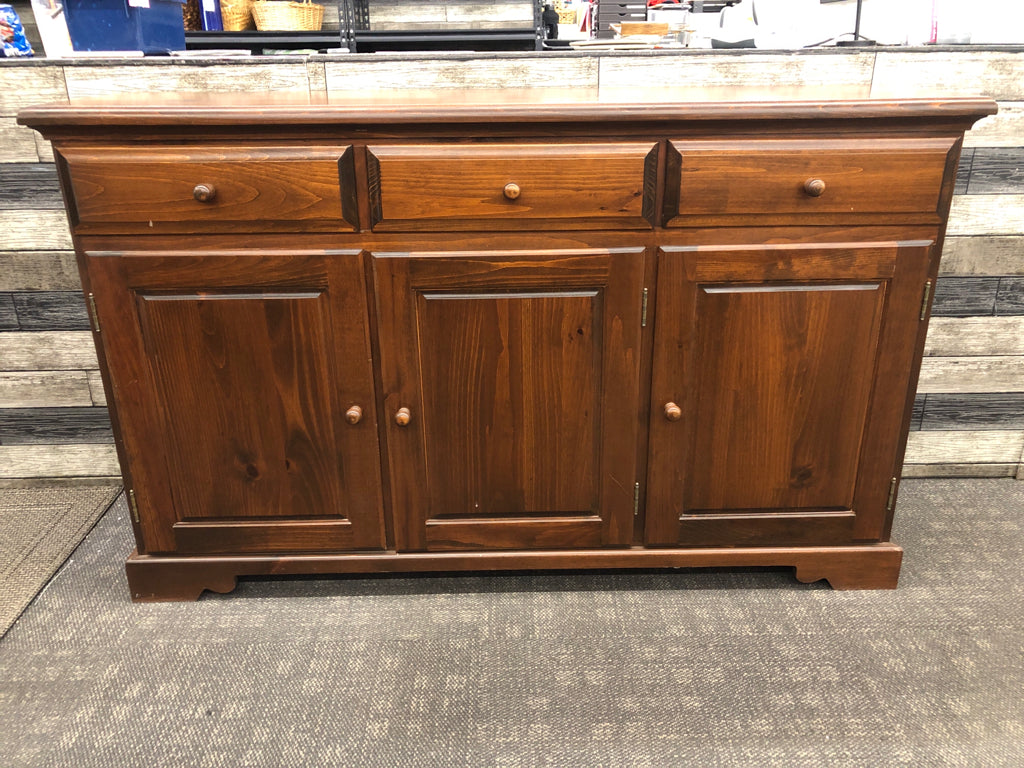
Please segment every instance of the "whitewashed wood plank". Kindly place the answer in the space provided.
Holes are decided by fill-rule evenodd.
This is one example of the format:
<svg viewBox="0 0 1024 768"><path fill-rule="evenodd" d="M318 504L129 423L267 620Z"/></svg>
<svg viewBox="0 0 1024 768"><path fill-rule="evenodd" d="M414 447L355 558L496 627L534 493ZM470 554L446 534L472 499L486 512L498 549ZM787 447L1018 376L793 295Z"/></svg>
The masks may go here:
<svg viewBox="0 0 1024 768"><path fill-rule="evenodd" d="M0 291L47 291L80 290L80 282L74 253L69 251L47 251L43 252L22 251L18 252L0 252Z"/></svg>
<svg viewBox="0 0 1024 768"><path fill-rule="evenodd" d="M0 446L0 477L5 478L96 476L110 476L119 474L120 470L115 447L108 444L88 444L84 445L34 445Z"/></svg>
<svg viewBox="0 0 1024 768"><path fill-rule="evenodd" d="M1024 236L955 236L945 239L940 270L940 275L1024 275Z"/></svg>
<svg viewBox="0 0 1024 768"><path fill-rule="evenodd" d="M974 463L1007 464L1018 462L1024 446L1024 431L920 431L909 434L905 464L967 464Z"/></svg>
<svg viewBox="0 0 1024 768"><path fill-rule="evenodd" d="M445 4L445 20L448 25L455 27L470 27L477 28L480 24L492 25L496 27L533 27L533 9L530 1L524 2L481 2L474 0L474 2L450 2Z"/></svg>
<svg viewBox="0 0 1024 768"><path fill-rule="evenodd" d="M3 247L5 251L34 250L70 250L73 246L65 212L61 210L0 210L0 230L3 234Z"/></svg>
<svg viewBox="0 0 1024 768"><path fill-rule="evenodd" d="M10 372L0 373L0 408L35 407L57 407L86 406L94 404L90 389L88 376L85 371L33 371L31 372Z"/></svg>
<svg viewBox="0 0 1024 768"><path fill-rule="evenodd" d="M36 134L33 130L17 125L14 117L0 117L0 162L6 163L23 162L36 162L38 158L35 138Z"/></svg>
<svg viewBox="0 0 1024 768"><path fill-rule="evenodd" d="M63 102L67 101L63 70L60 66L19 65L14 62L6 62L0 68L0 116L14 117L20 109L33 105Z"/></svg>
<svg viewBox="0 0 1024 768"><path fill-rule="evenodd" d="M1004 463L995 464L985 463L960 463L958 464L904 464L901 471L901 478L929 478L952 477L998 478L1015 477L1017 465Z"/></svg>
<svg viewBox="0 0 1024 768"><path fill-rule="evenodd" d="M35 141L37 154L39 162L46 162L51 163L55 162L52 145L49 141L43 138L41 134L35 132Z"/></svg>
<svg viewBox="0 0 1024 768"><path fill-rule="evenodd" d="M100 372L97 370L88 370L87 377L88 387L92 404L98 406L106 406L107 402Z"/></svg>
<svg viewBox="0 0 1024 768"><path fill-rule="evenodd" d="M309 91L307 70L304 62L294 61L269 64L227 64L197 67L184 64L113 66L77 66L64 68L70 98L97 96L128 92L230 92Z"/></svg>
<svg viewBox="0 0 1024 768"><path fill-rule="evenodd" d="M47 477L20 478L0 478L0 488L24 488L47 487L91 487L102 486L119 487L123 486L123 479L119 476L62 477Z"/></svg>
<svg viewBox="0 0 1024 768"><path fill-rule="evenodd" d="M1018 54L994 51L963 51L950 52L878 52L874 70L873 92L905 93L920 90L953 94L986 95L998 100L1015 101L1024 100L1024 61Z"/></svg>
<svg viewBox="0 0 1024 768"><path fill-rule="evenodd" d="M868 86L871 82L874 54L824 55L793 54L789 55L747 54L741 55L690 55L675 57L653 56L600 56L600 87L633 87L645 83L692 83L710 87L726 85L771 86L819 85L826 86Z"/></svg>
<svg viewBox="0 0 1024 768"><path fill-rule="evenodd" d="M0 371L81 370L97 369L98 365L92 335L89 331L41 331L37 332L14 332L0 333Z"/></svg>
<svg viewBox="0 0 1024 768"><path fill-rule="evenodd" d="M1008 194L1006 195L954 195L947 232L951 235L1016 235L1024 231L1024 194Z"/></svg>
<svg viewBox="0 0 1024 768"><path fill-rule="evenodd" d="M928 393L976 393L999 392L1024 392L1024 356L979 356L975 357L927 357L923 360L917 392L921 394Z"/></svg>
<svg viewBox="0 0 1024 768"><path fill-rule="evenodd" d="M322 61L307 60L306 65L308 86L310 94L321 94L326 93L327 88L324 64Z"/></svg>
<svg viewBox="0 0 1024 768"><path fill-rule="evenodd" d="M964 147L1013 147L1024 146L1024 102L999 102L999 113L982 119L972 127L965 136Z"/></svg>
<svg viewBox="0 0 1024 768"><path fill-rule="evenodd" d="M393 24L406 21L412 24L419 23L431 23L441 26L445 21L445 8L443 4L438 2L424 3L400 2L390 2L386 3L374 3L370 5L369 13L370 17L370 26L372 30L393 28Z"/></svg>
<svg viewBox="0 0 1024 768"><path fill-rule="evenodd" d="M380 89L483 88L563 87L568 84L584 87L597 87L597 58L544 58L540 56L529 55L495 59L440 59L432 61L400 60L369 61L365 59L332 61L325 62L328 92Z"/></svg>
<svg viewBox="0 0 1024 768"><path fill-rule="evenodd" d="M925 355L951 357L967 356L1024 355L1024 316L1004 317L944 317L931 319L925 348Z"/></svg>

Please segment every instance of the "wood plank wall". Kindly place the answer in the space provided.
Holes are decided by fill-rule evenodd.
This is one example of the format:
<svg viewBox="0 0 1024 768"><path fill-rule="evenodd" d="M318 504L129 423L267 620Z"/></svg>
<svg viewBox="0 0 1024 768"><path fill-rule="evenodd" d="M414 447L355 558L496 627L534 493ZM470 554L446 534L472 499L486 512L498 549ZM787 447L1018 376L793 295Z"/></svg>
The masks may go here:
<svg viewBox="0 0 1024 768"><path fill-rule="evenodd" d="M14 116L21 106L79 96L138 91L259 91L276 90L345 91L378 88L629 86L639 82L669 82L872 86L882 90L905 87L987 94L1000 101L1000 114L979 123L966 139L916 404L904 476L1024 477L1024 53L967 50L960 52L835 52L588 56L517 54L502 57L454 53L437 58L374 55L328 60L321 58L254 59L243 63L164 62L0 65L0 326L0 484L22 484L62 478L103 478L119 473L106 408L49 148L35 133L15 125Z"/></svg>

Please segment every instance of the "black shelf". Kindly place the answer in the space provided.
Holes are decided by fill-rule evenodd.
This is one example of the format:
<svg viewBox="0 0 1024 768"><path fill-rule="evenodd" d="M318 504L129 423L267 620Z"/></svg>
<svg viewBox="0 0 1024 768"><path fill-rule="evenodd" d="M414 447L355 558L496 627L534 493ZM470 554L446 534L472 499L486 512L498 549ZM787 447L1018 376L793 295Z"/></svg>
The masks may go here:
<svg viewBox="0 0 1024 768"><path fill-rule="evenodd" d="M533 29L514 29L483 30L407 31L396 30L376 31L355 29L353 33L355 48L358 52L374 52L420 50L483 50L488 51L511 50L534 50L536 45L536 35Z"/></svg>
<svg viewBox="0 0 1024 768"><path fill-rule="evenodd" d="M346 41L341 30L325 31L270 31L264 32L251 30L242 32L208 31L185 32L186 50L198 50L231 49L241 50L248 49L254 54L260 54L266 49L311 49L322 50L346 47Z"/></svg>

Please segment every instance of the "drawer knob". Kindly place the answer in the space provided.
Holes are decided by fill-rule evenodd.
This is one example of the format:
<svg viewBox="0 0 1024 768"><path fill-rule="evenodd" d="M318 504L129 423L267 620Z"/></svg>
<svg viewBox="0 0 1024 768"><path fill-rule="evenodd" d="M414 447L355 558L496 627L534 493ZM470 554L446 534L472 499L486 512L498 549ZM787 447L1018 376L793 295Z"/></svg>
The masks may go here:
<svg viewBox="0 0 1024 768"><path fill-rule="evenodd" d="M682 414L682 410L675 402L667 402L664 407L664 415L667 420L673 422L680 421Z"/></svg>
<svg viewBox="0 0 1024 768"><path fill-rule="evenodd" d="M193 192L193 196L196 201L203 203L212 202L216 195L216 190L212 185L200 184L195 186Z"/></svg>
<svg viewBox="0 0 1024 768"><path fill-rule="evenodd" d="M813 197L818 197L822 195L826 189L826 185L824 181L816 178L805 180L803 187L804 190L807 195Z"/></svg>
<svg viewBox="0 0 1024 768"><path fill-rule="evenodd" d="M411 420L411 413L408 407L401 407L395 414L395 423L401 427L407 426Z"/></svg>
<svg viewBox="0 0 1024 768"><path fill-rule="evenodd" d="M348 423L352 425L358 424L361 420L363 413L362 408L358 405L353 405L345 412L345 418Z"/></svg>
<svg viewBox="0 0 1024 768"><path fill-rule="evenodd" d="M509 183L504 186L503 193L508 200L515 200L520 196L521 192L519 185L513 183Z"/></svg>

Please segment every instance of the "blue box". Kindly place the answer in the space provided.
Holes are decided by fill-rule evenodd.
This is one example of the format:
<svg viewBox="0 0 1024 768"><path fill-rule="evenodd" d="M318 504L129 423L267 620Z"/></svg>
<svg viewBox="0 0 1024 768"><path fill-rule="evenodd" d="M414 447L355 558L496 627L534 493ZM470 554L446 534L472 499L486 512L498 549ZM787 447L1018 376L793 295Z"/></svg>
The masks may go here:
<svg viewBox="0 0 1024 768"><path fill-rule="evenodd" d="M183 0L149 0L149 8L128 5L128 0L65 0L64 7L73 48L77 51L139 51L157 53L185 49L183 14Z"/></svg>

